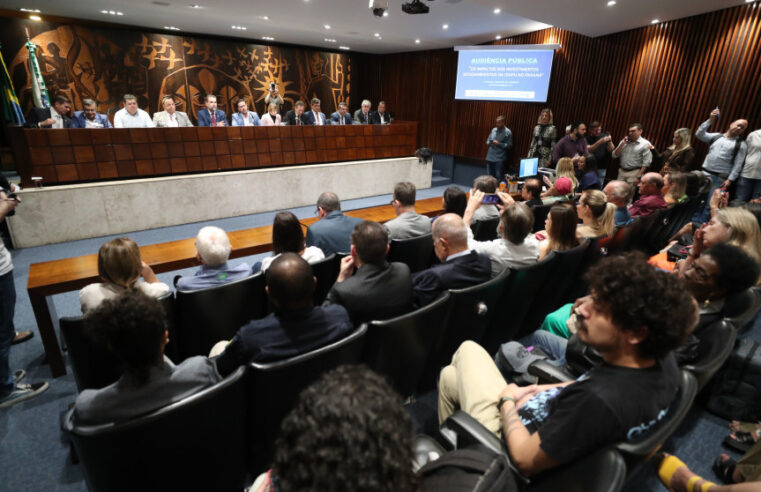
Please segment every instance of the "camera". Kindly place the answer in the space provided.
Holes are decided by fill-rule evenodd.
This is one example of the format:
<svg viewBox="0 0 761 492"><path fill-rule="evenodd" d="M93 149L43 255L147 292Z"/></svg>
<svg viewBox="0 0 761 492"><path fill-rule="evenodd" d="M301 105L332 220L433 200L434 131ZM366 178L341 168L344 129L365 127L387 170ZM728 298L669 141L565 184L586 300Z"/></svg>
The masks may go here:
<svg viewBox="0 0 761 492"><path fill-rule="evenodd" d="M381 18L388 9L388 0L369 0L369 7L372 11L373 15Z"/></svg>
<svg viewBox="0 0 761 492"><path fill-rule="evenodd" d="M410 2L402 4L402 9L404 13L411 14L425 14L429 13L430 8L419 0L411 0Z"/></svg>
<svg viewBox="0 0 761 492"><path fill-rule="evenodd" d="M275 82L270 82L269 89L270 91L274 91L276 90L276 86Z"/></svg>

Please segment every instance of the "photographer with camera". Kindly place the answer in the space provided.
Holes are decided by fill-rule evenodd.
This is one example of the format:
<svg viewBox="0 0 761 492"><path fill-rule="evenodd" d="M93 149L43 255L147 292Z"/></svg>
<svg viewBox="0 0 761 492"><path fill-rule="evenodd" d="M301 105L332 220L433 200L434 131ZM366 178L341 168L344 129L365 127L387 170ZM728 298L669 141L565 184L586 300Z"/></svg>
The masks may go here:
<svg viewBox="0 0 761 492"><path fill-rule="evenodd" d="M277 112L280 113L280 109L284 102L283 98L280 95L276 84L274 81L269 83L269 91L264 100L265 107L269 109L271 104L275 104L277 107Z"/></svg>
<svg viewBox="0 0 761 492"><path fill-rule="evenodd" d="M11 371L9 361L10 349L16 335L13 320L15 309L16 294L13 273L13 267L11 255L5 247L4 243L0 240L0 408L5 408L29 399L45 391L49 386L47 382L34 383L30 384L20 383L26 374L24 370ZM5 190L0 190L0 220L13 214L20 201L15 194Z"/></svg>

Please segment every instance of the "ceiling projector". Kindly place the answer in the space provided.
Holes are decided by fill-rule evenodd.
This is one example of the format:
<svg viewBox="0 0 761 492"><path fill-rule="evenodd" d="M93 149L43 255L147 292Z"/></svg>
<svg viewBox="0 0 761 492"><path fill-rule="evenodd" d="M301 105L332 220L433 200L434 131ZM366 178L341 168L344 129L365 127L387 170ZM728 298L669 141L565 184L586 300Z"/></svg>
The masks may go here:
<svg viewBox="0 0 761 492"><path fill-rule="evenodd" d="M420 0L412 0L409 2L402 4L402 9L404 13L411 14L425 14L429 13L429 7L421 2Z"/></svg>

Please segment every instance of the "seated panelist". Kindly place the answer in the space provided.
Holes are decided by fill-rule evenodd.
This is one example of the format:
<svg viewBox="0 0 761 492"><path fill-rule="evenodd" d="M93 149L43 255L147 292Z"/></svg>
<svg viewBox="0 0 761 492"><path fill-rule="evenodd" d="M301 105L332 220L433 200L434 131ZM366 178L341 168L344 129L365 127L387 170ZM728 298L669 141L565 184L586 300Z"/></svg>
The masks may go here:
<svg viewBox="0 0 761 492"><path fill-rule="evenodd" d="M205 103L206 107L198 112L198 126L203 126L207 127L211 126L222 127L227 126L226 116L224 111L217 109L217 99L215 95L211 94L207 94L205 97Z"/></svg>
<svg viewBox="0 0 761 492"><path fill-rule="evenodd" d="M371 102L366 99L361 102L361 109L356 110L354 114L353 120L355 124L372 124L371 118L372 114L370 110L371 110Z"/></svg>
<svg viewBox="0 0 761 492"><path fill-rule="evenodd" d="M263 124L258 115L255 111L249 111L245 99L239 99L236 106L238 110L238 112L231 115L231 126L259 126Z"/></svg>
<svg viewBox="0 0 761 492"><path fill-rule="evenodd" d="M97 105L95 101L91 99L83 99L83 110L75 112L71 124L71 128L113 128L113 127L106 114L97 113Z"/></svg>
<svg viewBox="0 0 761 492"><path fill-rule="evenodd" d="M331 114L330 121L332 125L352 125L352 120L351 116L347 114L348 108L346 103L342 102L338 104L338 110Z"/></svg>
<svg viewBox="0 0 761 492"><path fill-rule="evenodd" d="M263 126L280 126L281 122L281 116L278 112L280 107L275 103L270 103L268 107L268 112L261 117L261 122Z"/></svg>
<svg viewBox="0 0 761 492"><path fill-rule="evenodd" d="M394 120L394 118L392 114L386 110L386 103L383 101L379 101L377 107L377 111L371 113L370 118L371 124L388 124Z"/></svg>
<svg viewBox="0 0 761 492"><path fill-rule="evenodd" d="M164 96L161 101L164 111L155 113L153 117L153 122L156 127L192 127L193 125L185 112L176 111L175 102L172 96Z"/></svg>
<svg viewBox="0 0 761 492"><path fill-rule="evenodd" d="M311 110L305 113L304 118L305 124L310 125L326 125L326 119L325 114L320 111L321 107L321 101L317 98L313 98L311 101Z"/></svg>
<svg viewBox="0 0 761 492"><path fill-rule="evenodd" d="M305 122L305 115L304 111L305 107L305 102L298 100L294 105L294 109L290 110L286 113L285 118L283 122L287 125L293 125L297 126L309 124Z"/></svg>
<svg viewBox="0 0 761 492"><path fill-rule="evenodd" d="M33 108L27 117L24 126L30 128L68 128L72 127L72 121L68 114L71 108L71 102L66 96L58 94L53 101L53 105L49 108Z"/></svg>
<svg viewBox="0 0 761 492"><path fill-rule="evenodd" d="M130 94L123 95L124 107L116 112L114 116L114 128L152 128L154 125L148 113L138 107L137 96Z"/></svg>

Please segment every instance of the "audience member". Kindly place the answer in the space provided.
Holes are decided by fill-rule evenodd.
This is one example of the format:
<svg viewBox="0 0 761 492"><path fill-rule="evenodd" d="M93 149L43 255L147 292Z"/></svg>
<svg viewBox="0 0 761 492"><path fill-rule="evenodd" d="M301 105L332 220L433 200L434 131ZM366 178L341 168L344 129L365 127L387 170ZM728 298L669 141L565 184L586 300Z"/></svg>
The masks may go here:
<svg viewBox="0 0 761 492"><path fill-rule="evenodd" d="M361 102L361 108L355 111L353 117L354 123L359 124L368 124L372 123L370 110L371 108L371 102L366 99Z"/></svg>
<svg viewBox="0 0 761 492"><path fill-rule="evenodd" d="M643 175L639 183L639 192L640 198L629 207L630 214L633 218L649 215L656 211L667 207L668 206L661 193L664 183L662 176L654 172L650 172Z"/></svg>
<svg viewBox="0 0 761 492"><path fill-rule="evenodd" d="M316 98L312 98L310 102L311 107L311 111L303 113L303 120L305 124L310 125L323 125L327 124L325 114L320 111L321 107L321 103L320 99Z"/></svg>
<svg viewBox="0 0 761 492"><path fill-rule="evenodd" d="M176 111L175 102L173 96L164 96L161 103L164 110L154 114L152 122L157 127L189 127L193 126L190 120L185 112Z"/></svg>
<svg viewBox="0 0 761 492"><path fill-rule="evenodd" d="M611 153L615 147L612 141L611 134L602 132L602 124L598 121L593 121L590 125L586 136L588 152L596 158L598 166L598 175L601 182L605 180L608 168L612 160Z"/></svg>
<svg viewBox="0 0 761 492"><path fill-rule="evenodd" d="M389 263L385 260L389 249L388 233L379 223L368 221L363 221L356 225L351 236L351 255L342 259L339 275L333 287L327 296L325 304L340 304L347 309L355 326L367 321L389 319L412 311L413 299L412 285L409 267L405 264L396 262Z"/></svg>
<svg viewBox="0 0 761 492"><path fill-rule="evenodd" d="M571 182L574 191L578 188L579 184L574 166L574 161L570 158L562 158L557 162L556 169L556 179L563 177L568 178Z"/></svg>
<svg viewBox="0 0 761 492"><path fill-rule="evenodd" d="M478 190L482 192L486 195L496 195L498 187L497 177L489 175L483 175L475 178L473 185L473 190ZM472 223L494 219L501 215L496 203L485 203L475 211L471 220Z"/></svg>
<svg viewBox="0 0 761 492"><path fill-rule="evenodd" d="M581 156L587 155L587 142L585 138L586 130L586 125L582 122L578 121L571 124L571 131L567 135L560 139L554 147L552 155L552 160L555 164L563 157L571 158L576 166Z"/></svg>
<svg viewBox="0 0 761 492"><path fill-rule="evenodd" d="M492 176L499 180L504 179L504 164L507 159L508 151L512 146L513 137L511 132L505 125L505 117L500 115L496 119L495 123L496 125L491 131L487 139L486 144L488 148L486 157L487 169L487 174Z"/></svg>
<svg viewBox="0 0 761 492"><path fill-rule="evenodd" d="M527 157L530 158L539 158L539 167L549 167L552 162L553 150L557 141L557 130L553 123L553 114L550 108L544 108L540 113L537 123L533 131L533 135Z"/></svg>
<svg viewBox="0 0 761 492"><path fill-rule="evenodd" d="M602 187L598 172L598 165L594 155L590 155L582 156L577 160L578 169L581 176L579 184L579 192L581 192L592 189L601 191Z"/></svg>
<svg viewBox="0 0 761 492"><path fill-rule="evenodd" d="M614 204L616 208L614 216L615 227L622 227L631 224L634 220L629 213L628 206L633 194L632 186L624 181L616 180L608 182L603 190L606 197L607 202Z"/></svg>
<svg viewBox="0 0 761 492"><path fill-rule="evenodd" d="M292 125L299 126L307 124L310 124L305 121L305 116L304 112L305 104L304 102L299 100L294 104L294 108L286 113L285 119L284 121L286 125Z"/></svg>
<svg viewBox="0 0 761 492"><path fill-rule="evenodd" d="M580 244L576 234L578 219L575 206L570 203L556 203L550 209L545 222L546 238L541 241L538 260L542 260L552 251L566 251L572 249Z"/></svg>
<svg viewBox="0 0 761 492"><path fill-rule="evenodd" d="M279 107L276 103L270 103L268 107L268 112L262 116L261 121L262 126L280 126L281 122L281 115L278 113Z"/></svg>
<svg viewBox="0 0 761 492"><path fill-rule="evenodd" d="M577 227L577 235L581 238L596 238L607 237L611 235L615 228L615 219L616 205L606 202L606 197L604 193L598 190L589 190L582 193L577 205L577 214L583 223Z"/></svg>
<svg viewBox="0 0 761 492"><path fill-rule="evenodd" d="M95 425L123 421L145 414L186 398L216 383L221 379L213 360L200 356L191 357L176 366L163 354L168 338L164 310L160 303L139 291L128 291L117 297L105 301L87 317L87 325L94 338L101 341L124 367L124 371L119 381L100 389L85 389L77 396L74 408L74 417L80 425Z"/></svg>
<svg viewBox="0 0 761 492"><path fill-rule="evenodd" d="M251 488L251 492L277 492L360 490L364 492L414 492L418 490L416 478L412 472L413 448L412 423L400 397L382 377L362 366L342 366L321 376L319 380L302 392L294 408L284 420L275 447L272 469L258 477Z"/></svg>
<svg viewBox="0 0 761 492"><path fill-rule="evenodd" d="M148 113L138 107L137 96L130 94L123 95L124 107L114 114L114 120L113 124L114 128L151 128L155 126Z"/></svg>
<svg viewBox="0 0 761 492"><path fill-rule="evenodd" d="M462 217L464 214L468 198L466 193L460 188L456 186L449 186L444 192L442 199L443 214L452 213ZM436 218L432 218L432 223Z"/></svg>
<svg viewBox="0 0 761 492"><path fill-rule="evenodd" d="M352 125L352 120L351 116L347 114L348 106L344 101L338 104L337 111L331 114L330 119L330 123L334 125Z"/></svg>
<svg viewBox="0 0 761 492"><path fill-rule="evenodd" d="M685 173L674 171L663 174L663 186L661 189L661 193L667 205L685 202L688 198L686 191L687 189L687 178Z"/></svg>
<svg viewBox="0 0 761 492"><path fill-rule="evenodd" d="M746 202L753 199L757 199L761 198L761 129L750 133L746 139L747 151L746 158L739 176L736 189L736 200Z"/></svg>
<svg viewBox="0 0 761 492"><path fill-rule="evenodd" d="M463 219L467 227L468 241L468 247L488 257L491 262L491 276L495 277L507 268L517 268L530 265L536 262L539 255L539 242L531 233L534 223L534 217L530 208L521 202L516 203L507 193L497 193L504 206L498 228L500 238L490 241L475 241L470 227L471 220L474 213L481 205L484 195L480 190L474 190L471 194Z"/></svg>
<svg viewBox="0 0 761 492"><path fill-rule="evenodd" d="M542 191L542 182L539 178L531 177L526 179L521 191L521 195L526 205L531 208L537 206L541 206L544 204L541 197Z"/></svg>
<svg viewBox="0 0 761 492"><path fill-rule="evenodd" d="M705 175L710 178L712 183L708 196L712 196L715 189L722 187L726 189L739 177L747 150L747 144L740 138L747 128L748 122L744 119L739 119L732 122L724 134L707 132L709 127L719 119L719 111L717 107L710 114L709 119L701 124L695 134L698 139L710 145L708 152L703 162L702 169ZM697 212L693 218L695 222L707 222L710 217L710 206L707 201L704 209Z"/></svg>
<svg viewBox="0 0 761 492"><path fill-rule="evenodd" d="M319 247L306 245L305 239L301 224L296 216L290 211L278 212L273 220L272 233L272 237L273 251L272 256L262 259L261 271L266 271L269 267L273 260L282 254L288 252L297 254L309 263L314 263L325 258L324 252Z"/></svg>
<svg viewBox="0 0 761 492"><path fill-rule="evenodd" d="M385 101L379 101L377 106L377 110L370 115L371 123L374 124L387 124L391 123L394 119L393 115L390 112L386 111L386 105Z"/></svg>
<svg viewBox="0 0 761 492"><path fill-rule="evenodd" d="M660 174L665 174L671 172L689 172L699 168L695 167L695 154L694 150L691 146L691 131L687 128L679 128L674 133L672 143L663 153L659 153L653 146L652 150L656 160L660 166Z"/></svg>
<svg viewBox="0 0 761 492"><path fill-rule="evenodd" d="M198 126L207 127L223 127L227 125L226 116L225 112L217 108L217 97L212 94L207 94L205 97L205 108L197 112Z"/></svg>
<svg viewBox="0 0 761 492"><path fill-rule="evenodd" d="M295 253L284 253L273 261L267 272L265 291L276 311L261 319L251 321L242 327L230 342L219 342L211 351L210 356L218 355L216 362L220 374L229 375L239 366L251 362L267 362L281 360L314 350L345 337L354 329L346 309L339 305L313 306L313 297L316 280L308 263Z"/></svg>
<svg viewBox="0 0 761 492"><path fill-rule="evenodd" d="M605 363L595 367L577 381L555 385L519 387L506 382L490 355L472 341L464 342L453 356L452 363L442 370L439 382L439 421L443 422L457 409L463 409L492 431L505 439L512 463L526 476L576 460L602 447L626 440L657 425L674 401L680 382L679 368L670 352L684 342L697 319L697 309L694 301L675 276L652 269L639 253L603 258L585 274L592 295L584 298L577 308L580 320L578 334L581 341L599 352Z"/></svg>
<svg viewBox="0 0 761 492"><path fill-rule="evenodd" d="M259 126L263 124L255 110L250 112L245 99L239 99L236 106L238 111L231 115L231 126Z"/></svg>
<svg viewBox="0 0 761 492"><path fill-rule="evenodd" d="M617 147L613 150L612 155L614 159L619 158L619 168L618 179L625 181L630 184L635 184L647 170L650 166L652 162L651 143L642 137L642 125L638 123L634 123L629 126L628 135L621 140Z"/></svg>
<svg viewBox="0 0 761 492"><path fill-rule="evenodd" d="M550 187L547 191L542 193L542 205L550 205L560 201L565 201L573 198L573 185L571 179L567 177L558 177L553 184L545 175L545 182Z"/></svg>
<svg viewBox="0 0 761 492"><path fill-rule="evenodd" d="M327 256L336 253L349 253L351 244L350 239L355 226L363 220L361 219L344 215L341 210L341 206L338 196L332 192L322 192L317 201L317 213L320 219L307 228L306 245L318 247Z"/></svg>
<svg viewBox="0 0 761 492"><path fill-rule="evenodd" d="M159 281L151 268L141 259L140 250L136 243L130 238L118 238L107 242L100 247L98 254L98 273L102 282L88 285L79 291L79 297L82 313L87 314L105 300L111 299L131 290L139 290L150 297L158 298L170 292L170 287ZM139 282L141 275L145 282Z"/></svg>
<svg viewBox="0 0 761 492"><path fill-rule="evenodd" d="M434 243L434 251L441 264L435 265L428 269L415 273L412 277L414 301L417 307L421 307L431 303L441 294L449 289L460 289L488 281L491 277L491 263L488 257L468 248L468 235L462 218L455 214L445 214L436 219L433 224L432 232Z"/></svg>
<svg viewBox="0 0 761 492"><path fill-rule="evenodd" d="M415 211L416 189L414 184L410 182L400 182L395 185L393 193L393 198L391 202L397 217L385 223L384 226L387 231L390 240L398 240L411 238L421 236L431 232L431 221L425 216L419 214Z"/></svg>
<svg viewBox="0 0 761 492"><path fill-rule="evenodd" d="M175 284L178 291L187 291L198 290L240 280L251 275L251 267L245 262L232 267L227 264L232 249L229 238L223 229L212 226L207 226L200 229L196 237L195 246L197 251L196 258L202 265L193 276L180 277Z"/></svg>
<svg viewBox="0 0 761 492"><path fill-rule="evenodd" d="M72 120L69 116L71 108L71 102L69 98L64 95L60 94L53 99L53 106L46 108L32 108L26 119L25 127L34 128L51 128L58 129L74 127Z"/></svg>
<svg viewBox="0 0 761 492"><path fill-rule="evenodd" d="M87 98L82 101L84 110L75 112L71 124L70 128L113 128L113 126L109 120L107 114L97 113L97 103L91 99Z"/></svg>

